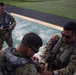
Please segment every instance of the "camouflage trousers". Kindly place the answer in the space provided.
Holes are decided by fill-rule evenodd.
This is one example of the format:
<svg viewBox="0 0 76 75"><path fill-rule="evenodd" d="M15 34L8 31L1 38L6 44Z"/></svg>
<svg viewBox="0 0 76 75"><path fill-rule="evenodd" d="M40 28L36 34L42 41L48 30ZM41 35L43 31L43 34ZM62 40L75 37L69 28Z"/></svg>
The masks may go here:
<svg viewBox="0 0 76 75"><path fill-rule="evenodd" d="M12 33L7 32L7 33L2 34L4 33L0 33L0 50L3 48L4 40L10 48L11 47L13 46Z"/></svg>

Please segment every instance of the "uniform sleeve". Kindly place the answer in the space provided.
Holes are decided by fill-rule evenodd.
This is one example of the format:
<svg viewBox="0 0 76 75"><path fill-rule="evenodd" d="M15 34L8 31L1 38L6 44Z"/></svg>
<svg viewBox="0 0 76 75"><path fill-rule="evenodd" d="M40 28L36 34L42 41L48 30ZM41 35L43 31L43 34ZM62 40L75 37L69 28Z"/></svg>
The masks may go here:
<svg viewBox="0 0 76 75"><path fill-rule="evenodd" d="M48 41L46 44L42 53L40 62L45 63L47 59L51 54L50 54L52 49L56 43L57 41L58 39L59 41L60 36L58 35L53 35Z"/></svg>
<svg viewBox="0 0 76 75"><path fill-rule="evenodd" d="M73 49L73 54L71 55L70 60L68 66L59 70L57 70L61 73L63 74L61 75L73 75L75 71L76 65L76 48L74 51Z"/></svg>
<svg viewBox="0 0 76 75"><path fill-rule="evenodd" d="M28 64L27 64L18 68L17 69L15 73L15 75L40 75L37 71L34 65L30 63Z"/></svg>
<svg viewBox="0 0 76 75"><path fill-rule="evenodd" d="M0 50L0 61L2 61L2 58L5 51L5 49L1 49L3 50Z"/></svg>
<svg viewBox="0 0 76 75"><path fill-rule="evenodd" d="M11 24L13 30L14 29L16 25L16 22L13 16L9 14L8 13Z"/></svg>

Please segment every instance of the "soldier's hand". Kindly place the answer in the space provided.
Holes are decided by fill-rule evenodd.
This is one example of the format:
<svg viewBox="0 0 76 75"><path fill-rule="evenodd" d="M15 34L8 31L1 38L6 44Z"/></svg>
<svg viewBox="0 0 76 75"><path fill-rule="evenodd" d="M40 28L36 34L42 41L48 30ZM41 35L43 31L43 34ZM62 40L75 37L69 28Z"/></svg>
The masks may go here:
<svg viewBox="0 0 76 75"><path fill-rule="evenodd" d="M39 67L40 65L40 72L42 73L45 69L45 64L44 63L40 63Z"/></svg>
<svg viewBox="0 0 76 75"><path fill-rule="evenodd" d="M1 25L0 30L3 30L3 26L2 27Z"/></svg>
<svg viewBox="0 0 76 75"><path fill-rule="evenodd" d="M39 61L39 58L35 56L34 55L31 59L35 62L35 61Z"/></svg>
<svg viewBox="0 0 76 75"><path fill-rule="evenodd" d="M12 26L10 26L9 25L8 30L12 30Z"/></svg>
<svg viewBox="0 0 76 75"><path fill-rule="evenodd" d="M43 71L41 75L53 75L53 72L51 71Z"/></svg>

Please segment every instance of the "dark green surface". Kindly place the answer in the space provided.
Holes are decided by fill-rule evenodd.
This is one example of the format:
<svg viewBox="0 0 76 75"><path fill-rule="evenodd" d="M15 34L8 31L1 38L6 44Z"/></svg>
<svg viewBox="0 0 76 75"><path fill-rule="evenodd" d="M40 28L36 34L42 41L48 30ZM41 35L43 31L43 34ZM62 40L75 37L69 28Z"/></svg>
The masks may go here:
<svg viewBox="0 0 76 75"><path fill-rule="evenodd" d="M23 8L30 9L42 12L56 15L64 17L66 17L76 20L76 0L26 0L28 1L24 0L16 0L16 3L15 0L2 0L3 1L7 4L19 7ZM24 2L23 3L23 1L24 1ZM0 1L1 1L1 0L0 0Z"/></svg>

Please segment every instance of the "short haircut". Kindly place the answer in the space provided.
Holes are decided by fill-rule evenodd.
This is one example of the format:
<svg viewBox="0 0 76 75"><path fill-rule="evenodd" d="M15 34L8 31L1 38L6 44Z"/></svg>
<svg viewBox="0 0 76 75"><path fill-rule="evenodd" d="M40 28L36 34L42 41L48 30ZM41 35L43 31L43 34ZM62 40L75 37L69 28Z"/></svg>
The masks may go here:
<svg viewBox="0 0 76 75"><path fill-rule="evenodd" d="M23 38L21 42L22 44L26 45L27 44L32 46L36 48L43 46L42 45L42 38L41 40L40 35L39 37L36 33L30 32L31 33L27 33Z"/></svg>
<svg viewBox="0 0 76 75"><path fill-rule="evenodd" d="M3 6L6 5L2 2L0 2L0 6Z"/></svg>
<svg viewBox="0 0 76 75"><path fill-rule="evenodd" d="M72 22L68 22L68 24L67 22L63 28L65 30L72 31L73 34L76 34L76 23Z"/></svg>

